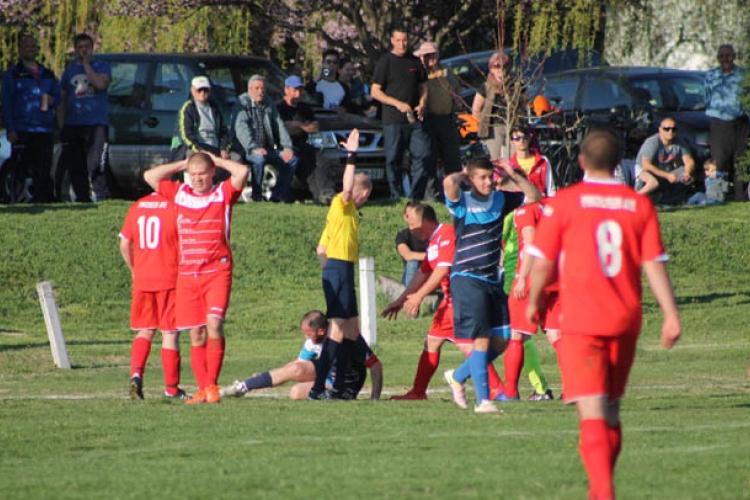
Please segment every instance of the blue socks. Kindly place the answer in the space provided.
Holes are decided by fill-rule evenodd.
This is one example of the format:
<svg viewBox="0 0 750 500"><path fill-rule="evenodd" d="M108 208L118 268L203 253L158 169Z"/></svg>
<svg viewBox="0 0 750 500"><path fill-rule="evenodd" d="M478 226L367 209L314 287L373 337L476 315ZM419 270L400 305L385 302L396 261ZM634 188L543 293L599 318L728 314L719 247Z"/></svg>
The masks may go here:
<svg viewBox="0 0 750 500"><path fill-rule="evenodd" d="M248 379L244 382L248 390L252 390L264 388L268 388L273 386L271 377L270 372L267 371Z"/></svg>

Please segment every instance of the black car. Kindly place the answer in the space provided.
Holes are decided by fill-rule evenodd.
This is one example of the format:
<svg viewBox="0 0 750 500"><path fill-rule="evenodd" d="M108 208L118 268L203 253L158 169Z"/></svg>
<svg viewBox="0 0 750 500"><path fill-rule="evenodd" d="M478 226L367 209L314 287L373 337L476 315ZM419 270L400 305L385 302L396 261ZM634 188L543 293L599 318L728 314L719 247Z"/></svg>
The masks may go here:
<svg viewBox="0 0 750 500"><path fill-rule="evenodd" d="M641 118L647 122L649 132L654 134L661 119L669 115L677 121L678 135L690 145L698 160L708 158L708 133L710 120L705 114L704 72L651 67L611 67L605 67L568 71L546 76L536 88L530 90L530 97L541 93L566 114L567 124L581 117L610 115L613 109L625 110L630 118Z"/></svg>
<svg viewBox="0 0 750 500"><path fill-rule="evenodd" d="M226 121L230 120L232 107L239 95L247 91L247 82L252 75L260 74L266 77L266 93L275 101L282 99L286 73L270 60L256 57L209 54L103 53L95 56L110 62L112 77L108 91L110 108L109 161L113 196L133 199L150 191L143 180L142 173L153 166L169 162L172 134L177 112L189 96L192 77L206 74L212 82L212 97L218 104ZM333 167L343 169L345 157L338 144L352 128L360 128L360 165L375 181L384 180L384 155L380 123L361 117L318 110L316 114L320 125L320 133L310 138L311 142L321 149L321 153ZM57 195L62 200L71 199L68 176L56 160L53 170ZM267 167L264 177L264 191L272 189L277 174L272 167ZM294 185L299 189L305 188L297 181ZM242 199L249 200L249 193L245 193Z"/></svg>

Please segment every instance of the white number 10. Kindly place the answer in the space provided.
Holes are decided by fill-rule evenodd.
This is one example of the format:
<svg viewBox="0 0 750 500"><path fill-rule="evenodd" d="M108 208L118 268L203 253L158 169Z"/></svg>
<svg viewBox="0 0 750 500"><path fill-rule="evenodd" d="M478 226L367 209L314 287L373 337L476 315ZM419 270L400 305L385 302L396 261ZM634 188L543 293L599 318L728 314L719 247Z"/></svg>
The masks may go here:
<svg viewBox="0 0 750 500"><path fill-rule="evenodd" d="M597 241L599 261L602 269L607 277L614 277L620 272L622 265L622 253L621 249L622 243L622 229L616 221L608 220L599 224L596 235Z"/></svg>
<svg viewBox="0 0 750 500"><path fill-rule="evenodd" d="M160 240L160 219L157 217L152 217L140 216L137 221L139 230L140 249L150 249L152 250L157 248Z"/></svg>

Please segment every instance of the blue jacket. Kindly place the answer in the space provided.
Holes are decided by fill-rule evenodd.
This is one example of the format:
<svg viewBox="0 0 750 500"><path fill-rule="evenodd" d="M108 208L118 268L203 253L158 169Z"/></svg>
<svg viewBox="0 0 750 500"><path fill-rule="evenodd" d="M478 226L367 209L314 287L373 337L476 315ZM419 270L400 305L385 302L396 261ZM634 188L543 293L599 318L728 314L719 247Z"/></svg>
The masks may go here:
<svg viewBox="0 0 750 500"><path fill-rule="evenodd" d="M2 122L8 132L24 132L51 133L54 125L56 107L60 102L60 85L53 72L39 64L39 79L37 80L31 70L20 62L7 70L3 77L1 93L2 107ZM41 97L44 93L54 97L54 102L49 103L47 111L41 111Z"/></svg>
<svg viewBox="0 0 750 500"><path fill-rule="evenodd" d="M253 104L248 94L246 93L241 95L235 104L232 114L232 151L240 152L245 156L250 155L252 150L261 147L253 125ZM267 149L293 149L293 144L283 121L275 104L266 96L263 103L263 126L267 140Z"/></svg>

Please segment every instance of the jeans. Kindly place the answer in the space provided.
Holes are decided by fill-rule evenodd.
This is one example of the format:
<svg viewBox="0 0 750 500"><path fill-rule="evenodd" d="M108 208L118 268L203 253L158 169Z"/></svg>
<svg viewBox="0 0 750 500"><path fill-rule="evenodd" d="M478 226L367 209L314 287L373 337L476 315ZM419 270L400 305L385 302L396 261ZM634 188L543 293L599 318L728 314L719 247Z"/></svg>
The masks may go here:
<svg viewBox="0 0 750 500"><path fill-rule="evenodd" d="M69 171L73 189L77 202L88 202L92 201L89 193L91 188L97 201L109 199L110 195L107 179L108 157L108 125L75 126L65 125L62 130L60 136L63 146L62 157L61 161Z"/></svg>
<svg viewBox="0 0 750 500"><path fill-rule="evenodd" d="M383 124L383 129L386 163L386 173L392 199L404 195L401 183L401 166L404 152L408 147L411 157L411 172L412 180L411 185L412 189L410 197L415 200L420 200L424 198L428 181L435 178L435 170L430 161L431 148L429 136L424 123L418 121L414 123Z"/></svg>
<svg viewBox="0 0 750 500"><path fill-rule="evenodd" d="M38 203L44 203L52 201L52 184L50 176L50 170L53 159L53 151L54 141L52 133L18 132L18 141L12 149L12 154L15 182L19 186L25 187L27 177L31 177L33 181L33 202Z"/></svg>
<svg viewBox="0 0 750 500"><path fill-rule="evenodd" d="M422 261L416 260L409 260L404 263L404 268L401 281L404 286L408 286L417 272L421 268Z"/></svg>
<svg viewBox="0 0 750 500"><path fill-rule="evenodd" d="M268 164L277 167L278 171L276 183L273 187L270 197L270 201L278 201L285 202L289 201L289 194L292 180L299 160L296 156L288 163L284 162L277 150L268 150L268 154L264 156L263 155L251 154L246 157L251 169L251 176L252 198L255 202L263 200L262 182L264 171L264 165Z"/></svg>

